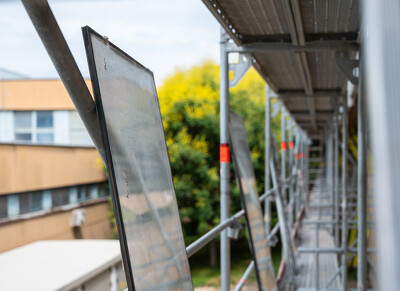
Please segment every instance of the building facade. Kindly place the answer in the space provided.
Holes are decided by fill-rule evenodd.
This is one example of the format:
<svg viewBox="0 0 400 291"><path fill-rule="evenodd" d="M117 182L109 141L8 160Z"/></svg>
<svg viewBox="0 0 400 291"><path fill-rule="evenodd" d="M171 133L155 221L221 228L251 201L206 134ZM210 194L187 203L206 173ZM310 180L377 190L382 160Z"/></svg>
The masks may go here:
<svg viewBox="0 0 400 291"><path fill-rule="evenodd" d="M0 80L0 237L4 238L0 244L0 252L38 240L47 239L97 238L102 239L111 237L108 200L109 193L103 164L61 81L57 80L41 80L17 79L15 80Z"/></svg>

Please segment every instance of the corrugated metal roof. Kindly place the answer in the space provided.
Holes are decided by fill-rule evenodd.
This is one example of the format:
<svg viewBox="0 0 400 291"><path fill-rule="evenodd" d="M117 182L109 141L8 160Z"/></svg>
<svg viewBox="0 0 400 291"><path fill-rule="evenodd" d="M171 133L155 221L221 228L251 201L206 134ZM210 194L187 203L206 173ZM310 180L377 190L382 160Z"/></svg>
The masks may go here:
<svg viewBox="0 0 400 291"><path fill-rule="evenodd" d="M337 50L357 49L358 45L359 19L358 13L359 7L359 0L333 0L327 1L309 0L202 0L214 15L237 45L242 48L252 48L251 53L256 62L255 66L264 78L279 95L284 96L290 94L291 98L284 98L285 106L299 122L309 121L311 126L304 129L316 132L332 114L334 109L334 103L332 99L344 94L346 87L347 79L336 64ZM270 46L264 52L261 47ZM310 114L314 111L311 107L315 107L315 114Z"/></svg>

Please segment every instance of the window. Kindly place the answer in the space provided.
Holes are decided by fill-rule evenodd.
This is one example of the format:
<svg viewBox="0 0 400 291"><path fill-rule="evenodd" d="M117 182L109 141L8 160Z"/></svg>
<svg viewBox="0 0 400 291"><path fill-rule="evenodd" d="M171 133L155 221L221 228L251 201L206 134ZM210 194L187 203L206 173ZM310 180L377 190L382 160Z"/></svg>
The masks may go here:
<svg viewBox="0 0 400 291"><path fill-rule="evenodd" d="M54 134L53 115L53 111L15 111L14 114L14 121L15 141L26 142L40 143L44 143L49 144L54 142Z"/></svg>
<svg viewBox="0 0 400 291"><path fill-rule="evenodd" d="M39 111L37 112L36 113L37 123L37 128L36 132L37 136L37 142L40 143L53 143L54 138L53 129L53 112L51 111Z"/></svg>
<svg viewBox="0 0 400 291"><path fill-rule="evenodd" d="M20 214L41 210L42 208L42 192L34 192L30 193L23 193L19 194L19 200Z"/></svg>
<svg viewBox="0 0 400 291"><path fill-rule="evenodd" d="M99 197L103 197L108 196L109 192L109 190L108 183L103 183L99 184Z"/></svg>
<svg viewBox="0 0 400 291"><path fill-rule="evenodd" d="M25 141L29 142L32 141L32 112L15 112L14 118L15 138L16 141Z"/></svg>
<svg viewBox="0 0 400 291"><path fill-rule="evenodd" d="M7 195L0 195L0 218L2 218L7 217L8 213L7 207L8 201L7 203L8 198Z"/></svg>
<svg viewBox="0 0 400 291"><path fill-rule="evenodd" d="M89 135L80 118L80 117L76 111L70 111L69 116L69 127L70 143L74 145L91 145L93 144Z"/></svg>
<svg viewBox="0 0 400 291"><path fill-rule="evenodd" d="M61 188L57 189L53 189L52 192L52 203L53 207L65 205L69 203L69 188Z"/></svg>
<svg viewBox="0 0 400 291"><path fill-rule="evenodd" d="M85 185L84 186L80 186L79 188L78 195L78 201L81 201L86 200L90 198L90 193L89 188L90 190L89 186Z"/></svg>
<svg viewBox="0 0 400 291"><path fill-rule="evenodd" d="M47 210L56 207L84 201L101 197L105 197L109 195L108 184L106 183L96 183L92 184L88 184L70 187L66 187L32 192L10 194L8 195L0 195L0 218L13 217L23 214L43 210Z"/></svg>

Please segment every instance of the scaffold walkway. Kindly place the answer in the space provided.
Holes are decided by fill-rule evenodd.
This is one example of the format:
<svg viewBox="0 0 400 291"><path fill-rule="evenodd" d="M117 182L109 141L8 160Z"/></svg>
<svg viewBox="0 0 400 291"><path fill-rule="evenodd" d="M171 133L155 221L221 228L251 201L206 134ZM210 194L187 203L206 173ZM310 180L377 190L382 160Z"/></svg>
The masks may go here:
<svg viewBox="0 0 400 291"><path fill-rule="evenodd" d="M339 267L337 256L336 254L328 254L324 253L319 255L318 264L316 262L315 254L311 253L299 253L297 260L298 273L296 275L296 286L301 290L306 289L314 289L317 283L318 287L340 290L340 277L335 275ZM334 248L335 246L332 234L332 228L321 227L316 224L303 224L298 233L298 247L311 248ZM308 205L327 205L330 201L327 195L324 179L320 177L316 182L314 187L310 193ZM324 221L330 219L330 213L319 207L308 207L308 211L306 212L305 221Z"/></svg>

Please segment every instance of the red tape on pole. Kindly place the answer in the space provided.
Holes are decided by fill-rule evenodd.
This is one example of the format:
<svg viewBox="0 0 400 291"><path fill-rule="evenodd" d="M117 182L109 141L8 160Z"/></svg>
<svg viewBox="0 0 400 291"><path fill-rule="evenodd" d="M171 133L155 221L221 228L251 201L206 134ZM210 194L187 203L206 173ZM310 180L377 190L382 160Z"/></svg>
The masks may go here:
<svg viewBox="0 0 400 291"><path fill-rule="evenodd" d="M293 141L289 141L289 147L290 149L294 148L294 144Z"/></svg>
<svg viewBox="0 0 400 291"><path fill-rule="evenodd" d="M223 163L229 163L230 161L230 151L229 144L220 144L220 162Z"/></svg>
<svg viewBox="0 0 400 291"><path fill-rule="evenodd" d="M281 144L281 150L286 150L287 148L286 142L282 141Z"/></svg>

